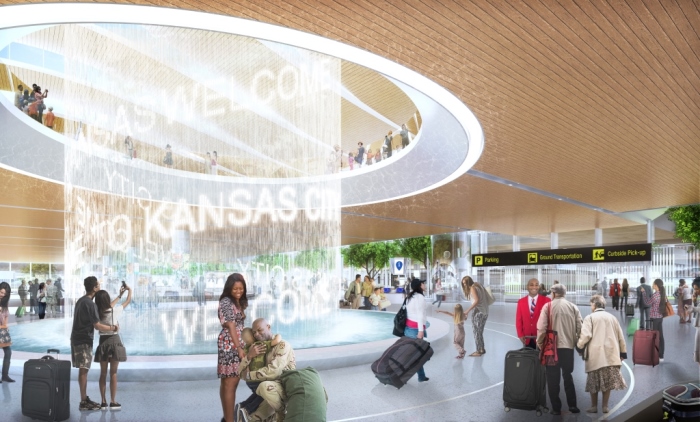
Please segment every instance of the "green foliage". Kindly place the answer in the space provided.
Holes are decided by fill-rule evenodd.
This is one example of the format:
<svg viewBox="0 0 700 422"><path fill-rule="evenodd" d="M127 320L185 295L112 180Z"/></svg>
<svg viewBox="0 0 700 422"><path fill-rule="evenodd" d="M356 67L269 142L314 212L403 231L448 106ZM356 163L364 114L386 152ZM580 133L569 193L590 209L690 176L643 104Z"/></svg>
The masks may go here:
<svg viewBox="0 0 700 422"><path fill-rule="evenodd" d="M325 268L329 269L334 268L334 258L332 249L319 248L300 252L295 258L295 265L298 267L305 268L314 271Z"/></svg>
<svg viewBox="0 0 700 422"><path fill-rule="evenodd" d="M431 240L430 236L421 236L423 237L418 237L402 239L398 241L399 249L402 256L411 258L411 259L422 263L425 268L428 268L432 259L432 255Z"/></svg>
<svg viewBox="0 0 700 422"><path fill-rule="evenodd" d="M49 264L31 263L31 270L32 274L37 275L44 275L48 276L49 272ZM29 274L30 272L30 265L25 265L18 271Z"/></svg>
<svg viewBox="0 0 700 422"><path fill-rule="evenodd" d="M261 255L257 256L254 261L257 263L266 264L271 268L275 266L279 266L285 269L290 268L290 256L286 254L279 253L275 254Z"/></svg>
<svg viewBox="0 0 700 422"><path fill-rule="evenodd" d="M156 267L152 267L150 271L151 276L152 275L171 275L175 272L174 271L171 267L167 266L160 266Z"/></svg>
<svg viewBox="0 0 700 422"><path fill-rule="evenodd" d="M675 236L681 239L685 242L690 243L697 247L700 247L700 205L688 205L690 206L673 207L668 210L668 218L675 223Z"/></svg>
<svg viewBox="0 0 700 422"><path fill-rule="evenodd" d="M364 269L371 278L374 278L377 273L382 269L388 267L390 258L397 257L400 253L400 249L398 243L390 240L385 242L375 242L363 244L359 244L351 245L341 250L345 264Z"/></svg>

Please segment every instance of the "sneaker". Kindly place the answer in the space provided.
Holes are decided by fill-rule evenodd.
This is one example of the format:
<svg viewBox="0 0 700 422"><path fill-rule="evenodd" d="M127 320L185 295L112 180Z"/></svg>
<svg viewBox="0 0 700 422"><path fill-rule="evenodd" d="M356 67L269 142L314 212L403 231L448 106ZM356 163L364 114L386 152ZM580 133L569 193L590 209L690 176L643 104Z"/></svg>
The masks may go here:
<svg viewBox="0 0 700 422"><path fill-rule="evenodd" d="M101 405L101 409L102 411L106 411L108 408L108 406L106 402L102 402Z"/></svg>
<svg viewBox="0 0 700 422"><path fill-rule="evenodd" d="M245 408L240 408L239 410L237 422L249 422L249 417L248 413Z"/></svg>
<svg viewBox="0 0 700 422"><path fill-rule="evenodd" d="M98 403L91 401L86 395L86 399L80 402L79 406L79 410L82 411L89 411L100 410L102 406Z"/></svg>
<svg viewBox="0 0 700 422"><path fill-rule="evenodd" d="M236 403L234 407L234 422L238 422L239 420L238 416L241 408L241 403L239 402L240 403Z"/></svg>
<svg viewBox="0 0 700 422"><path fill-rule="evenodd" d="M116 411L121 410L121 404L113 402L111 402L109 406L110 411Z"/></svg>

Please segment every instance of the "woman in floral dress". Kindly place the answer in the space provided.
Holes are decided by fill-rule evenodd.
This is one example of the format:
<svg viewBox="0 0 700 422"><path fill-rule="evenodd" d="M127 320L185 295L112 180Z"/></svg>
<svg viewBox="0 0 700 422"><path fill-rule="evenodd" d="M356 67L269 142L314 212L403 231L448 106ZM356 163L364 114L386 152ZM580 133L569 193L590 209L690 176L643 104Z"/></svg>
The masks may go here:
<svg viewBox="0 0 700 422"><path fill-rule="evenodd" d="M220 397L224 414L223 422L234 422L235 393L240 380L239 365L245 353L241 339L241 333L244 327L245 314L244 312L247 307L246 284L242 274L234 273L228 277L219 300L218 314L222 327L218 340L218 366L217 370L218 376L221 380L220 389Z"/></svg>

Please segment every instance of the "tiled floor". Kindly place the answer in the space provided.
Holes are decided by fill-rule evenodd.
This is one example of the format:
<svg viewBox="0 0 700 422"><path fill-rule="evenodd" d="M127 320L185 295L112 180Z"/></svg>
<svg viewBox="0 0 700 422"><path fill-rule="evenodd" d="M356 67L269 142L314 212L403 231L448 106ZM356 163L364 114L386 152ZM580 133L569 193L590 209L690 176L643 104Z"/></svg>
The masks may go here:
<svg viewBox="0 0 700 422"><path fill-rule="evenodd" d="M561 417L546 415L538 417L532 412L513 410L508 413L504 411L502 399L503 359L506 352L519 346L513 325L515 304L492 307L485 333L487 354L480 358L454 359L456 354L449 340L437 343L434 356L425 368L430 381L419 384L415 378L400 390L378 384L368 365L321 371L321 375L329 397L328 421L380 420L385 421L547 421L551 420L586 421L602 418L602 413L592 416L584 413L576 415L564 413ZM73 381L71 393L71 421L219 421L221 417L218 379L204 381L120 383L118 398L124 408L118 412L78 412L78 384ZM633 366L631 360L631 337L628 341L628 359L622 373L629 386L629 390L612 392L611 407L618 407L611 417L638 403L664 387L679 381L698 379L698 366L692 359L695 330L690 324L678 324L677 316L664 320L666 347L665 362L654 368L643 366ZM1 421L30 421L21 415L21 378L14 384L2 383L0 396L2 400ZM586 377L583 362L577 358L574 374L579 407L585 410L590 404L590 398L584 391ZM87 392L94 400L99 401L98 384L90 381ZM467 348L470 354L475 348L468 324ZM239 400L249 393L242 382L238 392ZM580 309L584 317L589 313L590 307L582 305ZM434 313L433 317L449 319L446 315ZM441 308L451 310L451 304L445 302ZM612 312L624 322L622 315L616 311Z"/></svg>

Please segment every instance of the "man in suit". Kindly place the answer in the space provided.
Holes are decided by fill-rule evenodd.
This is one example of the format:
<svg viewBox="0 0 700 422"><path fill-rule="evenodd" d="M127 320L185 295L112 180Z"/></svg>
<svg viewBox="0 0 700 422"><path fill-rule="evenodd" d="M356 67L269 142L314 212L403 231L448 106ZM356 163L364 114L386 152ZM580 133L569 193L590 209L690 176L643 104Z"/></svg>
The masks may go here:
<svg viewBox="0 0 700 422"><path fill-rule="evenodd" d="M539 281L534 278L529 280L527 285L528 295L522 298L518 301L516 313L516 326L517 334L525 347L536 348L536 342L535 338L525 338L528 337L537 337L537 324L541 310L545 304L551 302L550 298L538 294L539 286Z"/></svg>
<svg viewBox="0 0 700 422"><path fill-rule="evenodd" d="M643 289L646 293L646 297L650 298L652 295L652 289L645 282L645 277L640 277L640 285L637 289L637 306L640 311L640 329L644 331L647 321L649 318L649 313L650 305L646 305L643 299L642 294Z"/></svg>

